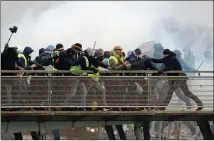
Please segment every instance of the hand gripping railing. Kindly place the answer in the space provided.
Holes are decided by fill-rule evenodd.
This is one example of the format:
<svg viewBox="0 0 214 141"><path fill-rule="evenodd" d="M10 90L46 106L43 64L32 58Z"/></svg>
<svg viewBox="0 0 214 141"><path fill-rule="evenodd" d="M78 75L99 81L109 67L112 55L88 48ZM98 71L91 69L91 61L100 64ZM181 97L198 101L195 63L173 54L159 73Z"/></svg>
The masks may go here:
<svg viewBox="0 0 214 141"><path fill-rule="evenodd" d="M156 108L167 107L167 109L180 110L184 110L188 105L188 108L195 108L198 106L190 98L195 97L191 95L189 99L185 94L189 92L185 88L186 79L188 78L187 82L189 90L201 100L205 110L212 110L213 106L213 71L182 71L183 72L193 74L201 73L201 76L150 76L158 71L107 71L101 72L101 76L99 82L95 82L90 78L86 76L71 76L69 71L21 71L25 74L21 77L15 75L13 76L6 76L5 73L12 73L16 74L21 72L19 71L2 71L3 76L1 76L1 104L2 108L37 108L66 107L71 109L78 107L90 108L97 107L127 108L136 109L146 108L149 110ZM173 79L173 87L180 86L183 88L183 92L177 87L171 99L167 98L170 88L169 84ZM181 73L181 71L171 71L169 73ZM180 97L185 103L179 100L176 96Z"/></svg>

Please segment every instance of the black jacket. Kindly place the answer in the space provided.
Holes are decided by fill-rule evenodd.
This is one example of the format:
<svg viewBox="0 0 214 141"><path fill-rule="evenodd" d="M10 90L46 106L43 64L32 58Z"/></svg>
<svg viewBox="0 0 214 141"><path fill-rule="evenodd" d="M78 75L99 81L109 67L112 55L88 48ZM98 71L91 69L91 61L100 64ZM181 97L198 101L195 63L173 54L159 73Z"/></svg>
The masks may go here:
<svg viewBox="0 0 214 141"><path fill-rule="evenodd" d="M59 61L54 64L56 65L54 65L56 69L61 70L70 70L70 69L72 65L75 60L74 56L70 53L70 49L63 51L59 53L59 58L58 56Z"/></svg>
<svg viewBox="0 0 214 141"><path fill-rule="evenodd" d="M182 71L182 69L181 65L177 59L176 56L176 54L172 52L170 55L164 58L160 59L153 59L152 57L151 61L155 63L163 63L165 66L163 70L161 71ZM175 73L169 73L166 75L171 76L178 76L181 74Z"/></svg>
<svg viewBox="0 0 214 141"><path fill-rule="evenodd" d="M7 49L6 47L1 55L1 69L4 70L16 70L16 62L18 59L18 53L14 48L8 47Z"/></svg>
<svg viewBox="0 0 214 141"><path fill-rule="evenodd" d="M102 58L98 58L92 57L92 59L91 57L89 61L91 65L97 68L99 67L108 68L108 65L104 64L102 61L103 59Z"/></svg>
<svg viewBox="0 0 214 141"><path fill-rule="evenodd" d="M151 59L149 57L145 56L143 56L143 57L139 59L134 62L132 63L134 64L132 64L130 69L133 70L148 70L148 69L152 70L156 70L156 68L151 61Z"/></svg>

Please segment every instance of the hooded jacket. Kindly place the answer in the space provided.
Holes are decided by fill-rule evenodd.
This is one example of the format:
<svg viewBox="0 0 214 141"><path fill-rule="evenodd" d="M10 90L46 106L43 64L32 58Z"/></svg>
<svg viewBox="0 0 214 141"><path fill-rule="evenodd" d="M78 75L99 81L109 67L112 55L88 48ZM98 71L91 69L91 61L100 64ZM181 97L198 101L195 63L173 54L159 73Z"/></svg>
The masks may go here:
<svg viewBox="0 0 214 141"><path fill-rule="evenodd" d="M168 55L168 56L161 59L156 59L152 58L151 61L155 63L163 63L165 66L163 70L161 71L182 71L182 69L181 65L176 57L176 54L172 52ZM181 74L175 73L169 73L166 75L171 76L178 76Z"/></svg>
<svg viewBox="0 0 214 141"><path fill-rule="evenodd" d="M1 56L1 69L4 70L15 70L17 69L16 64L17 59L18 61L18 53L15 49L10 47L6 47L2 53Z"/></svg>
<svg viewBox="0 0 214 141"><path fill-rule="evenodd" d="M189 67L181 57L178 57L176 54L176 57L181 65L183 70L194 71L196 71L196 69Z"/></svg>
<svg viewBox="0 0 214 141"><path fill-rule="evenodd" d="M127 68L123 65L123 62L120 56L113 51L111 51L110 56L113 56L116 58L117 58L118 62L117 64L114 59L111 59L111 57L109 59L109 65L112 70L123 70Z"/></svg>
<svg viewBox="0 0 214 141"><path fill-rule="evenodd" d="M93 56L88 54L87 51L84 51L84 56L79 57L79 58L72 63L72 66L76 66L80 65L83 71L84 70L90 70L94 72L95 73L97 73L98 70L96 69L99 67L107 68L108 66L109 65L105 65L102 61L102 58L97 58ZM89 63L87 67L86 63L87 63L85 58L83 57L86 57L87 58Z"/></svg>
<svg viewBox="0 0 214 141"><path fill-rule="evenodd" d="M74 51L70 48L64 51L61 51L59 54L58 59L54 65L55 68L59 70L70 70L70 69L72 65L75 60L74 55Z"/></svg>
<svg viewBox="0 0 214 141"><path fill-rule="evenodd" d="M30 47L25 47L23 51L23 55L25 56L27 62L27 66L25 66L25 59L23 57L19 57L18 62L17 60L17 65L25 69L26 70L30 70L33 68L29 67L33 64L36 64L37 66L37 68L41 68L42 66L41 65L36 63L32 61L30 56L28 55L31 54L34 50Z"/></svg>
<svg viewBox="0 0 214 141"><path fill-rule="evenodd" d="M45 49L44 48L40 48L39 51L39 56L36 57L34 61L34 62L38 62L38 59L40 55L44 52L45 52Z"/></svg>
<svg viewBox="0 0 214 141"><path fill-rule="evenodd" d="M132 63L138 58L133 51L125 60L131 63Z"/></svg>
<svg viewBox="0 0 214 141"><path fill-rule="evenodd" d="M108 65L108 61L110 56L110 51L105 51L104 54L104 58L102 62L106 65Z"/></svg>
<svg viewBox="0 0 214 141"><path fill-rule="evenodd" d="M144 55L143 57L136 61L131 65L131 70L149 70L147 69L153 70L157 70L157 69L153 64L151 60L148 56Z"/></svg>

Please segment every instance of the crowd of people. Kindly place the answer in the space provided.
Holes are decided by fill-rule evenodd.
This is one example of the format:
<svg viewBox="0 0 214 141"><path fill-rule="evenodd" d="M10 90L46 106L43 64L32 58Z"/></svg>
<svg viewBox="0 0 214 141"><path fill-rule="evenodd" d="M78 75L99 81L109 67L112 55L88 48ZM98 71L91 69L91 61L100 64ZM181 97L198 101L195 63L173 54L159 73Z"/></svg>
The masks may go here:
<svg viewBox="0 0 214 141"><path fill-rule="evenodd" d="M96 49L88 48L84 50L80 43L76 43L67 49L64 48L63 44L59 43L56 46L50 45L46 48L39 49L39 55L34 59L36 60L31 60L31 56L34 51L32 47L25 47L21 53L16 47L10 47L6 43L5 48L1 55L1 70L46 70L50 68L54 71L59 70L64 70L71 71L70 75L78 76L79 75L86 75L91 78L92 82L97 89L102 93L103 105L107 105L105 98L105 89L99 81L100 74L99 73L101 69L112 70L156 70L159 72L153 75L161 75L165 74L169 76L186 76L186 73L163 73L169 71L196 70L190 67L185 63L181 57L181 51L179 50L170 51L169 49L164 49L160 43L157 43L153 46L157 49L153 57L144 54L140 48L134 50L127 53L123 52L123 48L119 46L115 46L111 51L105 51L102 49ZM168 80L169 88L167 96L163 105L166 107L160 108L164 110L169 103L171 99L174 92L176 93L179 88L185 93L185 95L196 102L198 106L198 110L203 109L203 104L189 89L186 82L188 80L179 80ZM66 105L73 96L68 96L64 102ZM86 74L83 74L84 70L91 71ZM2 75L7 75L9 74L2 73ZM77 81L75 84L78 85Z"/></svg>

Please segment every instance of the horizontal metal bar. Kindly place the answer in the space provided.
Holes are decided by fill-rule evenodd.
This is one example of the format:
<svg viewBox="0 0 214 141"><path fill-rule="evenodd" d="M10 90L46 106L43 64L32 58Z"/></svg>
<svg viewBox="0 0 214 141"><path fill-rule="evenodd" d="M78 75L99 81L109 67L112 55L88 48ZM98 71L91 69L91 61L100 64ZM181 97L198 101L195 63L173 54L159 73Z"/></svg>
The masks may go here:
<svg viewBox="0 0 214 141"><path fill-rule="evenodd" d="M137 85L127 85L129 86L125 85L105 85L105 87L112 87L110 88L119 87L126 87L130 88L128 87L133 87ZM202 87L200 86L207 87L212 87L212 89L214 85L206 85L200 84L202 85L187 85L190 87ZM48 86L40 85L30 85L31 89L32 88L43 86L41 87L45 88ZM1 85L2 87L13 86L11 87L16 86L24 86L22 85L17 85L13 84L15 85ZM66 87L70 87L73 85L62 85L64 86L60 86L66 88ZM15 92L27 92L25 91L12 91ZM51 85L51 87L55 87L59 85ZM149 87L157 87L156 85L152 85ZM36 92L45 92L43 91L33 91ZM137 92L135 91L128 91L131 92ZM1 92L6 92L2 90ZM61 92L59 91L61 90L57 91L55 92ZM183 85L178 85L181 86L185 86ZM214 90L210 90L208 91L212 91ZM144 85L139 85L142 86ZM87 91L90 92L92 91Z"/></svg>
<svg viewBox="0 0 214 141"><path fill-rule="evenodd" d="M65 70L55 71L34 70L1 70L1 73L47 73L45 74L52 73L71 73L72 71ZM153 70L138 70L140 71L132 70L124 70L120 71L112 70L110 71L101 71L100 73L106 74L110 73L108 74L115 73L156 73L159 71ZM180 72L187 73L213 73L213 71L168 71L163 73L182 73ZM82 71L88 73L92 73L92 71Z"/></svg>
<svg viewBox="0 0 214 141"><path fill-rule="evenodd" d="M17 92L21 93L20 92L26 93L26 92L41 93L45 93L43 92L48 93L48 91L12 91L15 93L19 93ZM213 92L213 90L193 90L195 91L190 91L193 92ZM55 90L52 92L57 93L65 93L69 91L65 90ZM133 91L130 90L125 93L130 93L128 94L133 93L137 93L138 91L137 90ZM150 90L145 90L142 92L146 93L144 92L154 92L152 90L148 91ZM5 93L8 91L3 91L5 90L1 91L1 93ZM87 93L91 93L95 91L87 91ZM60 94L54 94L54 96L58 96L59 95L60 97ZM115 92L122 93L122 92L115 91L111 91L111 92ZM81 91L76 91L76 93L79 93L83 91ZM201 95L205 96L207 95L202 94ZM90 96L94 96L92 95L90 94ZM98 96L96 94L93 95ZM184 93L186 92L184 91L183 91ZM197 95L200 96L200 95L201 94ZM208 95L211 96L213 95ZM37 96L40 97L42 96ZM24 93L23 95L25 95Z"/></svg>
<svg viewBox="0 0 214 141"><path fill-rule="evenodd" d="M57 108L55 107L60 108L144 108L148 107L152 108L156 108L167 107L165 106L148 106L150 105L146 106L66 106L59 105L55 106L1 106L1 108ZM204 106L186 106L184 107L195 108L202 107ZM182 106L180 105L174 105L169 107L174 108L176 107L179 108ZM213 105L209 105L208 107L204 107L207 108L213 108Z"/></svg>
<svg viewBox="0 0 214 141"><path fill-rule="evenodd" d="M200 115L212 115L213 113L213 111L176 111L172 110L172 111L137 111L12 111L14 112L6 111L1 111L1 114L4 115L18 114L19 115L36 115L40 114L45 115L77 115L75 116L84 115L104 115L108 116L112 115L116 116L117 115L127 115L125 116L132 115L156 115L160 114L173 115L187 115L185 114L191 115L195 114Z"/></svg>
<svg viewBox="0 0 214 141"><path fill-rule="evenodd" d="M180 78L205 78L207 79L208 77L211 81L213 79L212 77L214 76L136 76L136 77L139 81L139 78L154 78L152 79L159 78L179 78L181 80ZM31 76L31 78L47 78L45 79L50 78L89 78L91 77L85 76L50 76L46 77L42 76ZM135 77L133 78L133 76L100 76L100 79L105 78L122 78L120 79L128 78L134 79ZM16 78L20 79L20 77L16 76L1 76L1 78ZM24 76L21 78L27 78L30 76ZM202 80L204 79L199 79Z"/></svg>

